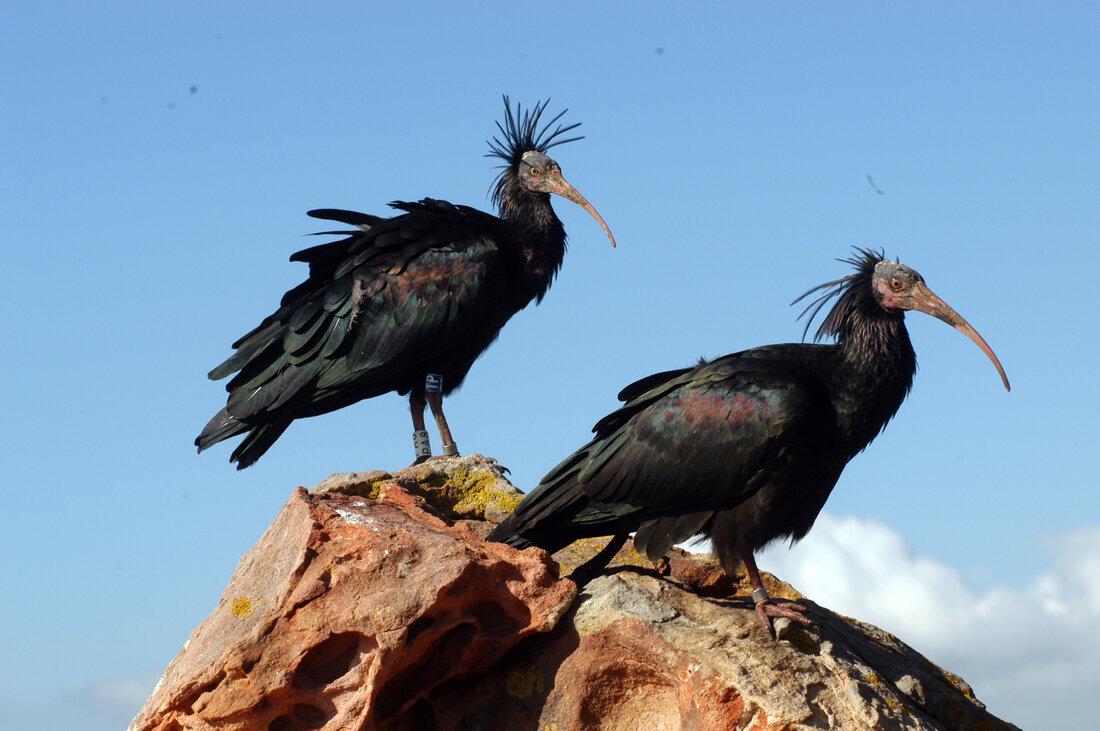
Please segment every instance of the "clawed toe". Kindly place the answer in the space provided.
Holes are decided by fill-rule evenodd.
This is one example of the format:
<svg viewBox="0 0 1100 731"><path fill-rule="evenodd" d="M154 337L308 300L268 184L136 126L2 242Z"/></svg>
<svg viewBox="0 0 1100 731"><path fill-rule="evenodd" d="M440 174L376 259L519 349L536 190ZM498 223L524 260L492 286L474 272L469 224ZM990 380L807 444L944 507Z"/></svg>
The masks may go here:
<svg viewBox="0 0 1100 731"><path fill-rule="evenodd" d="M776 636L772 622L772 618L785 618L806 626L812 626L814 622L803 614L808 610L805 606L789 602L774 602L768 598L755 603L755 612L758 619L769 633L774 640Z"/></svg>

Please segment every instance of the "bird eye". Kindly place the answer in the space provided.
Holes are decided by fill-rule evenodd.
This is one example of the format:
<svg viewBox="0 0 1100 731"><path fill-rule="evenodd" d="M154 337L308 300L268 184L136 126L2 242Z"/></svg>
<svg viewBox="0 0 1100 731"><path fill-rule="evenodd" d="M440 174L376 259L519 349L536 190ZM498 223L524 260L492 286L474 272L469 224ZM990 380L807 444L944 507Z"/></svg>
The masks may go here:
<svg viewBox="0 0 1100 731"><path fill-rule="evenodd" d="M533 177L539 177L542 175L542 171L540 169L533 167L531 167L530 171L530 175Z"/></svg>
<svg viewBox="0 0 1100 731"><path fill-rule="evenodd" d="M897 277L891 278L890 285L891 289L895 291L900 291L903 287L903 283L901 279Z"/></svg>

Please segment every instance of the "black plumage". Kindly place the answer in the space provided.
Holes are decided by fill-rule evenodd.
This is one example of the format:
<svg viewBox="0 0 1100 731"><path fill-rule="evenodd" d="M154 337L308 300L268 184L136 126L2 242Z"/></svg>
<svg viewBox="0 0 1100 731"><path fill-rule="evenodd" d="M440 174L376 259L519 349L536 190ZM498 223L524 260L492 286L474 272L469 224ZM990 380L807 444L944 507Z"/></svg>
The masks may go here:
<svg viewBox="0 0 1100 731"><path fill-rule="evenodd" d="M541 124L547 101L527 111L505 99L505 121L496 124L501 134L490 142L490 155L504 160L492 194L500 216L434 199L390 204L401 213L390 218L336 209L312 210L308 215L349 225L351 229L327 232L344 238L298 251L290 259L309 264L309 278L283 295L279 308L233 345L235 353L208 374L212 380L236 374L227 384L227 406L215 414L194 442L200 450L235 435L246 435L229 458L241 469L255 463L295 419L322 414L391 391L410 395L415 430L423 430L424 404L432 407L447 452L458 454L442 411L442 398L461 385L475 359L489 346L512 315L546 294L564 258L566 232L550 204L550 193L571 199L592 214L615 244L602 218L562 176L559 165L545 154L552 147L581 138L564 136L579 125L559 123L563 112ZM443 378L438 394L424 385L429 374Z"/></svg>
<svg viewBox="0 0 1100 731"><path fill-rule="evenodd" d="M580 538L633 533L636 548L654 561L664 556L673 545L700 534L710 538L725 570L732 573L743 560L755 585L759 580L752 554L776 538L800 539L809 531L848 461L865 448L894 416L910 389L917 362L904 323L904 310L916 309L933 315L961 330L986 352L1009 387L997 358L971 326L927 288L918 272L871 251L858 250L852 274L809 291L802 298L818 294L803 313L811 321L830 300L837 300L817 330L816 340L835 338L835 344L781 344L749 349L686 368L655 374L629 385L618 395L624 406L597 422L594 438L553 469L491 537L521 548L535 544L553 552ZM777 613L764 602L761 615Z"/></svg>

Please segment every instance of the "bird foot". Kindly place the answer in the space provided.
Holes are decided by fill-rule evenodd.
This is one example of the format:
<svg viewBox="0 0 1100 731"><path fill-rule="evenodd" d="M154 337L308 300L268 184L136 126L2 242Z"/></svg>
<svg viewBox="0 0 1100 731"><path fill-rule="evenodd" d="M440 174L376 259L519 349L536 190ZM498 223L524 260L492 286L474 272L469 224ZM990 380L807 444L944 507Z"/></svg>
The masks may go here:
<svg viewBox="0 0 1100 731"><path fill-rule="evenodd" d="M788 602L775 602L769 598L755 602L755 614L774 641L776 635L771 618L786 618L806 626L812 626L814 621L803 615L808 610L805 606Z"/></svg>
<svg viewBox="0 0 1100 731"><path fill-rule="evenodd" d="M667 577L671 575L671 567L669 559L666 557L662 557L654 563L655 569L660 576Z"/></svg>
<svg viewBox="0 0 1100 731"><path fill-rule="evenodd" d="M507 467L499 463L496 459L491 457L486 457L487 461L493 465L500 473L502 475L510 474L511 470Z"/></svg>

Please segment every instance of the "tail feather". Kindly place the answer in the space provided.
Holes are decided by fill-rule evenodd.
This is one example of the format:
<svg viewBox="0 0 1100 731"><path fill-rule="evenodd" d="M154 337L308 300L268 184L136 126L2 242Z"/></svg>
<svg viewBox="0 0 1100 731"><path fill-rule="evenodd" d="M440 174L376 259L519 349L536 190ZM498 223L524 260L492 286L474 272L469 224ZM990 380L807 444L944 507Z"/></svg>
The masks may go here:
<svg viewBox="0 0 1100 731"><path fill-rule="evenodd" d="M499 523L489 536L488 540L504 543L513 547L520 549L524 549L535 545L533 541L517 532L516 519L516 515L509 515L504 520Z"/></svg>
<svg viewBox="0 0 1100 731"><path fill-rule="evenodd" d="M356 226L363 230L367 230L371 227L385 220L383 217L352 211L341 209L314 209L306 212L311 217L326 220L332 220Z"/></svg>
<svg viewBox="0 0 1100 731"><path fill-rule="evenodd" d="M244 469L252 465L266 452L291 424L292 418L269 422L253 427L247 436L233 451L230 458L230 463L235 463L238 470Z"/></svg>
<svg viewBox="0 0 1100 731"><path fill-rule="evenodd" d="M603 536L621 532L622 516L618 514L619 506L592 501L585 496L582 487L569 475L554 483L550 490L544 482L524 500L515 513L500 523L489 536L489 540L502 542L517 548L538 546L552 553L561 549L578 539Z"/></svg>
<svg viewBox="0 0 1100 731"><path fill-rule="evenodd" d="M223 408L212 417L194 441L200 452L212 445L226 439L248 431L250 427L235 417L230 415L227 410Z"/></svg>
<svg viewBox="0 0 1100 731"><path fill-rule="evenodd" d="M289 426L293 419L282 419L261 424L249 424L229 414L226 409L221 409L207 424L194 442L200 452L221 441L247 432L247 436L232 452L229 462L236 463L238 471L255 463L273 444Z"/></svg>

